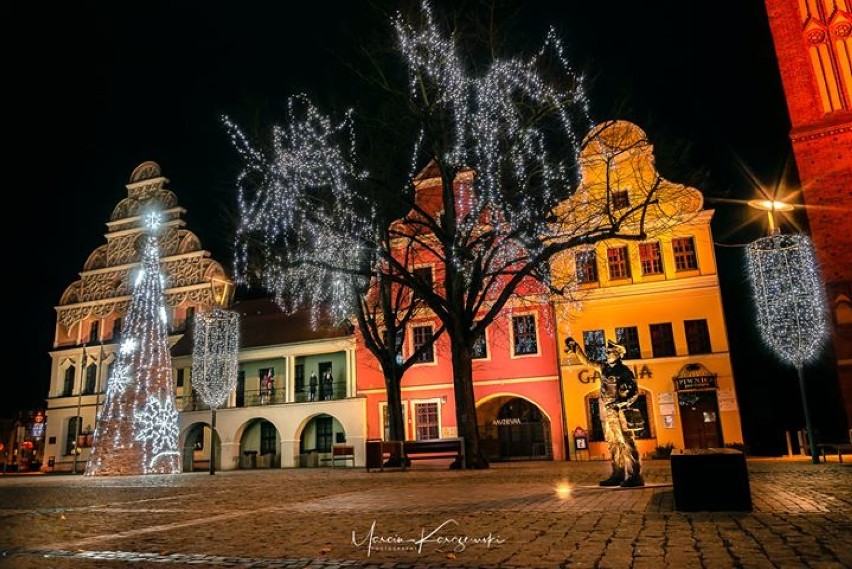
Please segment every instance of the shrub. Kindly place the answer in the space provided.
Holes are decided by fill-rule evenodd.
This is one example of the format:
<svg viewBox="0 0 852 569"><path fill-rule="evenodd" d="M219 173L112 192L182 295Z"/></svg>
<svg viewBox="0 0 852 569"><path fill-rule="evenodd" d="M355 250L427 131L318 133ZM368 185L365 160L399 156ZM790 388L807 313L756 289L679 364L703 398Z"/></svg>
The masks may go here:
<svg viewBox="0 0 852 569"><path fill-rule="evenodd" d="M652 459L669 459L674 449L674 443L668 443L664 445L660 445L656 446L655 450L652 454Z"/></svg>

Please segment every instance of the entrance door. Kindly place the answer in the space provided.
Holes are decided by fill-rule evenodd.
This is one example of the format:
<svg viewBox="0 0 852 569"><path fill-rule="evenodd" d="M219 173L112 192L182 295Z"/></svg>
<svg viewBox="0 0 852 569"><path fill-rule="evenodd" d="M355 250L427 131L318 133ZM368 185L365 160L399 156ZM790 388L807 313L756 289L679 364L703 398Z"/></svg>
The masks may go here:
<svg viewBox="0 0 852 569"><path fill-rule="evenodd" d="M522 398L512 398L501 407L498 413L496 421L498 432L500 458L504 460L529 459L541 459L552 458L550 444L550 426L536 405Z"/></svg>
<svg viewBox="0 0 852 569"><path fill-rule="evenodd" d="M706 391L698 391L678 392L678 400L684 437L685 449L719 448L723 446L720 426L718 416L718 406L715 389Z"/></svg>

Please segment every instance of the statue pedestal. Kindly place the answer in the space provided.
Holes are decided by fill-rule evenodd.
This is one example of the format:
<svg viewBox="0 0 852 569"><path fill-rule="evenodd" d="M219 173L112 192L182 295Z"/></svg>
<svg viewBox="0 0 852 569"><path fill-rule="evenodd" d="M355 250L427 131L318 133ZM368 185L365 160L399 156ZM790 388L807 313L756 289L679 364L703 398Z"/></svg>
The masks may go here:
<svg viewBox="0 0 852 569"><path fill-rule="evenodd" d="M752 503L745 456L741 451L723 448L713 449L677 449L671 453L671 467L675 506L678 511L752 511Z"/></svg>

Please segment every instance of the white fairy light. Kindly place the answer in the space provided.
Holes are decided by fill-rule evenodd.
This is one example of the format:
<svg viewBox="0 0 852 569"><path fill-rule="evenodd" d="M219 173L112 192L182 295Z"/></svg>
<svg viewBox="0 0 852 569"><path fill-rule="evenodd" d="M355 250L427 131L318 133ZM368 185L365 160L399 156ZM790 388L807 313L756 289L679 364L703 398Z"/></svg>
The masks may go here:
<svg viewBox="0 0 852 569"><path fill-rule="evenodd" d="M197 313L193 328L194 341L193 352L192 383L195 390L211 410L211 436L209 470L210 474L215 474L215 444L213 436L216 426L216 410L225 404L228 396L235 388L238 374L239 334L239 313L219 307L214 307L206 311Z"/></svg>
<svg viewBox="0 0 852 569"><path fill-rule="evenodd" d="M428 106L449 115L451 142L443 159L455 172L471 167L476 175L461 185L456 194L458 216L454 240L460 247L443 252L465 280L484 277L493 287L483 295L498 297L501 278L489 278L533 257L554 229L547 221L549 212L577 181L573 168L579 145L578 132L586 132L591 125L582 76L572 70L556 32L550 30L541 49L530 57L494 61L484 74L475 75L458 55L455 39L435 24L429 2L422 3L425 24L415 25L398 16L393 21L400 51L406 63L413 103L423 104L422 83L430 85ZM367 175L358 167L351 111L338 122L321 113L303 94L289 99L286 123L275 129L269 156L258 150L231 120L223 118L245 166L237 181L240 215L235 262L236 280L246 283L250 253L259 253L261 285L292 308L303 304L330 307L337 318L348 317L355 303L352 284L364 276L364 257L376 250L372 198L359 192L358 183ZM414 142L410 177L432 159L425 127ZM479 239L484 221L494 238ZM255 237L261 244L258 249L248 250ZM376 273L382 265L367 263ZM548 270L539 276L549 280ZM475 265L486 258L485 267Z"/></svg>
<svg viewBox="0 0 852 569"><path fill-rule="evenodd" d="M131 353L135 350L137 342L134 338L127 338L121 343L120 348L120 354L126 355Z"/></svg>
<svg viewBox="0 0 852 569"><path fill-rule="evenodd" d="M215 307L209 310L197 313L193 327L194 340L192 374L191 375L193 387L204 402L213 409L222 407L230 393L235 389L238 372L239 334L239 312Z"/></svg>
<svg viewBox="0 0 852 569"><path fill-rule="evenodd" d="M782 361L798 367L818 358L829 332L826 307L815 255L810 239L804 235L776 234L761 238L750 244L747 249L748 269L757 310L757 319L762 339Z"/></svg>
<svg viewBox="0 0 852 569"><path fill-rule="evenodd" d="M812 425L803 368L805 364L818 359L829 333L828 318L823 289L812 244L807 235L788 235L779 233L775 233L757 240L747 246L746 255L750 279L757 309L757 322L763 340L782 361L794 365L797 370L812 463L819 464L815 432Z"/></svg>
<svg viewBox="0 0 852 569"><path fill-rule="evenodd" d="M159 268L160 263L156 232L159 225L159 216L155 211L143 217L143 226L145 231L140 270L135 283L123 333L126 337L121 343L113 371L107 382L105 399L98 418L93 447L86 469L86 475L173 473L181 471L177 444L178 418L174 403L175 397L167 323L165 316L165 294Z"/></svg>

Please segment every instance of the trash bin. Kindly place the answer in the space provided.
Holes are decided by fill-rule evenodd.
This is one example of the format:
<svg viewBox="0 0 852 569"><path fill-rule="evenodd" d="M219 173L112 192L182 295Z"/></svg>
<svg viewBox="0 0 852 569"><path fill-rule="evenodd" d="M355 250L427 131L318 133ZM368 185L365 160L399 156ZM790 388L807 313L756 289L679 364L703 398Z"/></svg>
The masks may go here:
<svg viewBox="0 0 852 569"><path fill-rule="evenodd" d="M709 449L675 449L670 458L675 507L679 511L752 511L752 505L747 466L744 454L737 450L726 448Z"/></svg>
<svg viewBox="0 0 852 569"><path fill-rule="evenodd" d="M382 441L378 439L366 441L365 453L366 469L368 471L372 469L381 469L383 465Z"/></svg>

